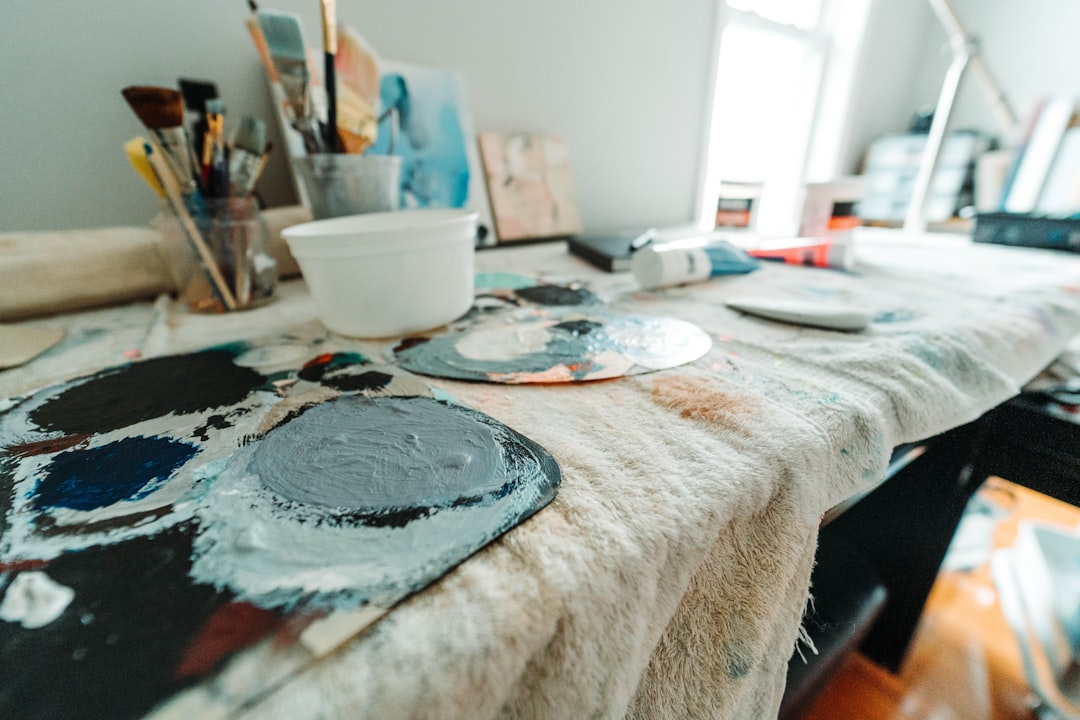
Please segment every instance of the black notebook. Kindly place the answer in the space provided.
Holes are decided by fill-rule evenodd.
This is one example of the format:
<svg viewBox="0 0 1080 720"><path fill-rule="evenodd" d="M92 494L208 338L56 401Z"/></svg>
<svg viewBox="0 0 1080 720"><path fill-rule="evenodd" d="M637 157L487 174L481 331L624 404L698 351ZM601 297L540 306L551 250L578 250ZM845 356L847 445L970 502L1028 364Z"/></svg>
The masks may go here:
<svg viewBox="0 0 1080 720"><path fill-rule="evenodd" d="M625 271L630 269L632 253L651 241L651 231L636 230L623 232L619 231L608 233L577 236L568 240L569 252L582 258L602 269L609 272Z"/></svg>

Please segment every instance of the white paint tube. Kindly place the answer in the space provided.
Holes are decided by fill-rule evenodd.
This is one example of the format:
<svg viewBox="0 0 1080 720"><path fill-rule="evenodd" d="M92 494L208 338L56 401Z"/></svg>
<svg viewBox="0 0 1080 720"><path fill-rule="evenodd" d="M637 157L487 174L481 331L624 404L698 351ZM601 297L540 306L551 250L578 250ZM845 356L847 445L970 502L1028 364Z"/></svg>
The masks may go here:
<svg viewBox="0 0 1080 720"><path fill-rule="evenodd" d="M665 245L646 246L633 254L631 265L632 273L643 288L650 289L703 281L716 276L747 273L759 267L759 262L744 251L725 241L713 241L706 244L688 245L676 242Z"/></svg>

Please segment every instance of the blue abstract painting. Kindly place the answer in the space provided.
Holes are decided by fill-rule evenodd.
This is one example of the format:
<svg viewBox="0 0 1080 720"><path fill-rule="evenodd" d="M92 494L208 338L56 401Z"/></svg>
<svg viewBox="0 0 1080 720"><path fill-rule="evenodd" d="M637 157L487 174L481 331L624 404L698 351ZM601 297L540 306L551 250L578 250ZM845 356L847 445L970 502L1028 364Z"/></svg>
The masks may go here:
<svg viewBox="0 0 1080 720"><path fill-rule="evenodd" d="M466 208L476 210L480 216L480 244L493 244L495 238L474 131L462 80L457 72L383 61L380 67L380 115L377 140L368 152L375 154L392 154L402 158L401 185L401 206L408 208Z"/></svg>

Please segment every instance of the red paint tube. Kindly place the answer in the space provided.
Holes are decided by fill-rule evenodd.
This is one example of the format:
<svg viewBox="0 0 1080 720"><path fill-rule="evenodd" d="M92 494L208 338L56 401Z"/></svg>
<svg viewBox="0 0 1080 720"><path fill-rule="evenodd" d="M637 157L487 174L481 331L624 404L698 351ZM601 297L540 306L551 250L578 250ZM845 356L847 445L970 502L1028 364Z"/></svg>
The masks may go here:
<svg viewBox="0 0 1080 720"><path fill-rule="evenodd" d="M802 238L789 240L767 241L747 250L748 254L760 259L779 261L791 264L848 270L852 270L854 266L854 244L847 238L842 236L822 238Z"/></svg>

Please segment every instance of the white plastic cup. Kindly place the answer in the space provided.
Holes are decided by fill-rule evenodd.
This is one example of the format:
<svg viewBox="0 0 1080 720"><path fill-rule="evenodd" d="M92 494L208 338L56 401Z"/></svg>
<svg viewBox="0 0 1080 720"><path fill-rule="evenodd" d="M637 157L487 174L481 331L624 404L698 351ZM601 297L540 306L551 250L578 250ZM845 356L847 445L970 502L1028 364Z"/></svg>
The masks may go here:
<svg viewBox="0 0 1080 720"><path fill-rule="evenodd" d="M322 322L333 332L357 338L388 338L433 329L458 318L471 307L474 297L474 270L477 212L465 210L414 209L393 212L369 213L305 223L287 228L282 232L308 286Z"/></svg>

